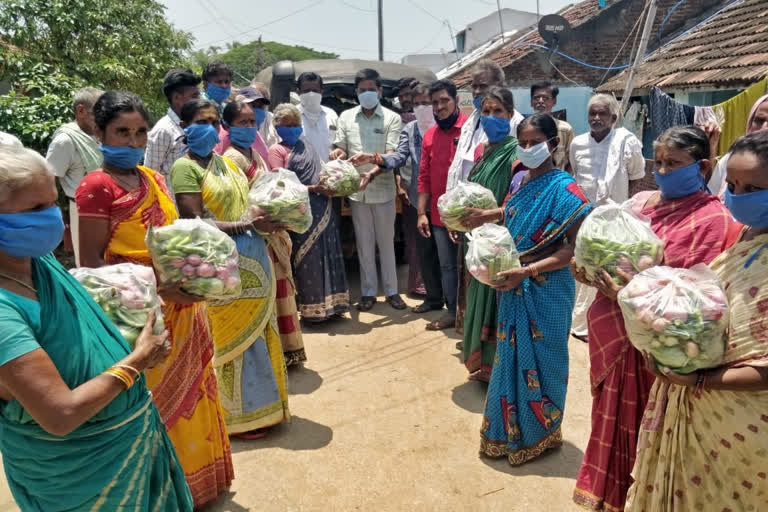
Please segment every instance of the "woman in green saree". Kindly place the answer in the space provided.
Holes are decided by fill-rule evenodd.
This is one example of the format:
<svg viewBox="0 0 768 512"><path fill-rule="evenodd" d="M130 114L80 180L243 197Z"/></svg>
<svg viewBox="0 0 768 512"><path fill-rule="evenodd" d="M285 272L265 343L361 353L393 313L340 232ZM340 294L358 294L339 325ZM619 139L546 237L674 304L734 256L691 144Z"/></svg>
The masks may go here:
<svg viewBox="0 0 768 512"><path fill-rule="evenodd" d="M117 509L147 511L192 511L192 500L183 472L141 372L162 362L171 350L166 333L158 337L151 334L152 317L132 349L79 283L49 254L59 244L64 230L54 179L45 160L30 149L0 149L0 327L0 446L8 484L19 507L25 511L112 511Z"/></svg>
<svg viewBox="0 0 768 512"><path fill-rule="evenodd" d="M464 260L467 244L462 241L462 257L458 260L459 286L456 328L463 328L462 359L470 374L471 380L489 381L496 349L497 307L497 291L475 279L468 272ZM485 145L478 146L475 165L469 176L469 181L483 186L492 191L500 207L503 203L511 184L513 165L517 157L517 139L510 134L510 121L515 111L512 93L500 87L492 87L483 97L481 122L489 142ZM480 216L469 214L464 222L466 227L472 229L486 222Z"/></svg>

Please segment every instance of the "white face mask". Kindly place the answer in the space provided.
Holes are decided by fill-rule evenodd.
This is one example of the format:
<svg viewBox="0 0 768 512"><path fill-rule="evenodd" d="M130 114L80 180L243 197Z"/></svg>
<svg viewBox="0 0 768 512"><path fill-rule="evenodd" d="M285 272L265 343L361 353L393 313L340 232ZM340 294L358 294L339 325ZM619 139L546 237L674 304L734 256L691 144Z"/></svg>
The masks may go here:
<svg viewBox="0 0 768 512"><path fill-rule="evenodd" d="M526 149L524 148L518 148L517 153L517 157L524 166L529 169L535 169L542 165L551 155L548 145L549 141L545 141Z"/></svg>
<svg viewBox="0 0 768 512"><path fill-rule="evenodd" d="M432 106L428 105L418 105L414 107L413 111L417 121L417 124L422 135L436 123L434 117L433 110Z"/></svg>
<svg viewBox="0 0 768 512"><path fill-rule="evenodd" d="M314 92L306 92L308 93L301 94L300 97L301 104L307 111L312 112L319 112L321 108L322 95L318 93Z"/></svg>

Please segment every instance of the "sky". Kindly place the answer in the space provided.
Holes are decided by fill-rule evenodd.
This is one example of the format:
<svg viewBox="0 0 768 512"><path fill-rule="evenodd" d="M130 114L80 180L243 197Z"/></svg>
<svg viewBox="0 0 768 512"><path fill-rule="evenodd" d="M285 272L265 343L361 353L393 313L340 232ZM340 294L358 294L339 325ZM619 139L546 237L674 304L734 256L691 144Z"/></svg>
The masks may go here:
<svg viewBox="0 0 768 512"><path fill-rule="evenodd" d="M343 58L378 59L376 0L159 0L167 7L166 16L175 27L191 32L196 38L195 48L224 47L227 42L238 41L245 44L261 36L263 40L306 46L317 50L337 53ZM452 50L454 45L450 34L462 30L469 23L496 11L496 0L383 0L385 60L399 62L406 54L433 53ZM555 12L578 0L538 0L541 15ZM537 0L506 0L501 2L501 7L537 12Z"/></svg>

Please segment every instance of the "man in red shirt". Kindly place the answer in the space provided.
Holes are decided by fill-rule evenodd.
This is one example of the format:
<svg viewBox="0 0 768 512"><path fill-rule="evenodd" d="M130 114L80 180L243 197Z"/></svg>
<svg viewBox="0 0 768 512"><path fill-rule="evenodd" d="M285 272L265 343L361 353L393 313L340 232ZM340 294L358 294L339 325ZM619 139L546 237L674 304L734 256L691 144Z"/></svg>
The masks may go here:
<svg viewBox="0 0 768 512"><path fill-rule="evenodd" d="M439 80L430 85L430 95L437 124L428 130L423 136L422 151L418 181L418 231L425 239L433 238L437 247L443 291L445 295L448 312L443 317L427 326L428 330L440 330L453 327L455 323L458 278L457 269L457 250L441 220L437 207L438 198L445 193L449 169L453 160L461 133L462 127L468 118L458 109L457 87L449 80Z"/></svg>

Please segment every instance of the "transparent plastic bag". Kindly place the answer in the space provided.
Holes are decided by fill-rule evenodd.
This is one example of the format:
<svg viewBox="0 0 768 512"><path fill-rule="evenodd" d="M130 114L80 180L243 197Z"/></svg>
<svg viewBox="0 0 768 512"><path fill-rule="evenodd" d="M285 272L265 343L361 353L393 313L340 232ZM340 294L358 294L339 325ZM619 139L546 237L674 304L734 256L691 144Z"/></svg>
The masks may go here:
<svg viewBox="0 0 768 512"><path fill-rule="evenodd" d="M358 192L360 188L361 177L356 168L350 162L343 160L333 160L324 164L320 174L320 183L326 188L332 192L334 196L346 197Z"/></svg>
<svg viewBox="0 0 768 512"><path fill-rule="evenodd" d="M238 297L241 293L241 284L238 263L238 254L234 240L211 223L197 219L177 219L173 224L161 227L152 227L147 231L146 242L161 285L182 283L182 290L190 294L211 299L230 299Z"/></svg>
<svg viewBox="0 0 768 512"><path fill-rule="evenodd" d="M465 261L470 273L480 282L489 285L499 282L496 278L498 273L504 271L520 267L519 255L513 240L507 229L501 225L493 224L486 224L475 229L471 233L466 235L469 241Z"/></svg>
<svg viewBox="0 0 768 512"><path fill-rule="evenodd" d="M593 280L601 268L605 270L620 284L624 283L615 270L618 268L631 275L660 264L663 258L663 241L652 231L649 219L632 211L632 200L621 204L611 203L597 207L587 216L579 230L575 243L574 261L577 266L584 268L588 279Z"/></svg>
<svg viewBox="0 0 768 512"><path fill-rule="evenodd" d="M664 266L653 267L638 274L619 293L618 298L630 341L640 351L650 352L660 367L667 367L678 373L689 373L699 369L715 367L721 363L725 347L725 338L729 315L727 300L722 284L716 274L703 263L688 269L676 269Z"/></svg>
<svg viewBox="0 0 768 512"><path fill-rule="evenodd" d="M153 269L147 266L126 263L96 268L71 268L70 273L75 277L116 326L131 347L135 346L136 341L144 326L151 311L155 311L156 317L152 333L158 335L164 331L165 327Z"/></svg>
<svg viewBox="0 0 768 512"><path fill-rule="evenodd" d="M466 215L466 208L490 209L494 209L499 207L492 191L478 184L469 182L460 182L452 189L441 196L438 200L437 204L441 220L448 230L466 232L470 231L461 223L461 219Z"/></svg>
<svg viewBox="0 0 768 512"><path fill-rule="evenodd" d="M244 220L252 220L260 215L260 210L286 226L290 230L300 234L304 233L311 227L313 220L307 187L301 183L295 173L286 169L280 168L263 174L252 184L248 197L249 207Z"/></svg>

